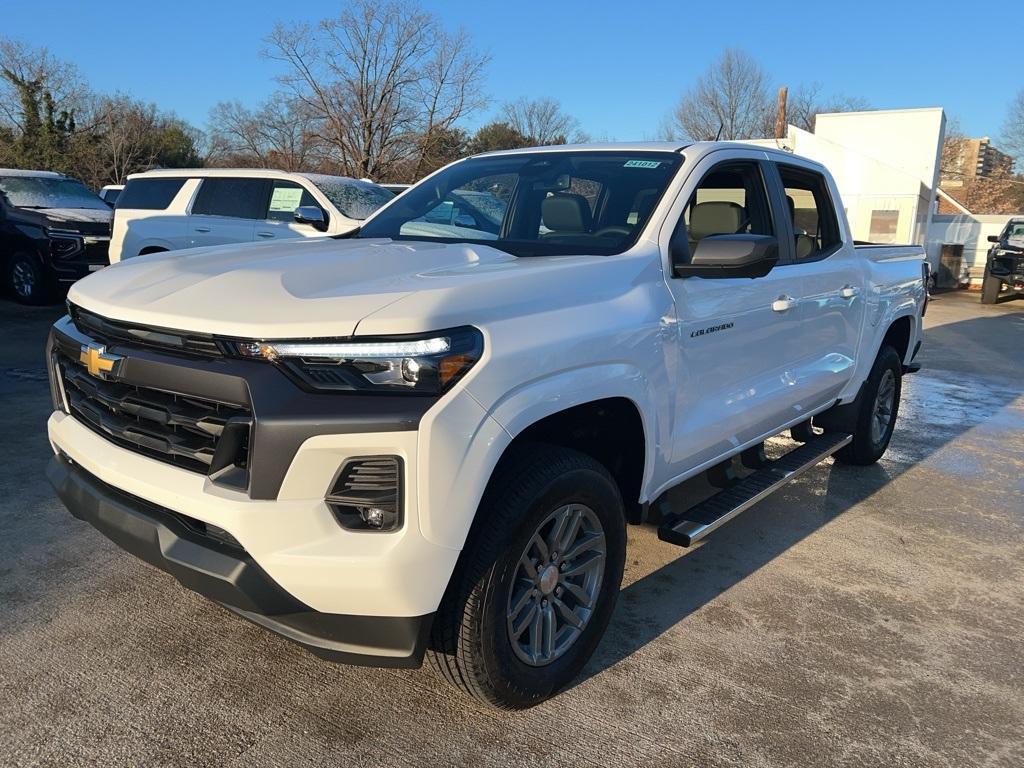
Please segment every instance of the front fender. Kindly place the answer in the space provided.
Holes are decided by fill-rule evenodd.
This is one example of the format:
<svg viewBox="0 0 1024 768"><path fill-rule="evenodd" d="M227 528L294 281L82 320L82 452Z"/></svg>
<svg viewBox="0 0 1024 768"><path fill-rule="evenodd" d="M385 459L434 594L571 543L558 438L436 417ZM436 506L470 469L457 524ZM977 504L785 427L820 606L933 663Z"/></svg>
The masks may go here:
<svg viewBox="0 0 1024 768"><path fill-rule="evenodd" d="M651 423L648 414L657 413L650 399L651 388L643 372L628 364L610 363L561 371L527 383L510 391L487 412L465 390L436 412L428 412L421 425L420 474L420 523L424 537L439 545L456 548L463 546L483 494L496 466L512 441L528 427L547 417L581 404L608 398L626 398L635 404L641 416L645 442L644 490L649 487L657 460L667 442L667 423Z"/></svg>

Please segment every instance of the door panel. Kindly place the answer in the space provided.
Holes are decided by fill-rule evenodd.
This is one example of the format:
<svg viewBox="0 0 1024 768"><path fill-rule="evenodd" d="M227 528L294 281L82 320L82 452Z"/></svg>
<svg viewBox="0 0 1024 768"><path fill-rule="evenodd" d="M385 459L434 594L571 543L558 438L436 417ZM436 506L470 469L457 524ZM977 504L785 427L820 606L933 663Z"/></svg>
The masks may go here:
<svg viewBox="0 0 1024 768"><path fill-rule="evenodd" d="M680 473L737 451L739 447L777 430L801 414L793 388L795 376L793 368L800 325L800 300L790 277L778 266L762 278L668 278L668 286L675 297L682 371L677 386L673 441L673 461ZM721 150L704 159L689 176L672 211L686 228L691 251L707 235L743 232L781 236L778 193L766 187L770 170L766 163L750 161L749 151ZM735 167L748 176L744 183L728 181ZM670 242L663 232L660 241L665 250Z"/></svg>
<svg viewBox="0 0 1024 768"><path fill-rule="evenodd" d="M779 298L794 293L791 282L778 267L762 279L713 279L691 278L672 280L670 285L676 297L680 327L681 358L684 375L677 396L675 460L692 466L709 461L777 428L797 414L792 388L795 377L792 365L796 337L799 330L799 306L775 312L773 305Z"/></svg>
<svg viewBox="0 0 1024 768"><path fill-rule="evenodd" d="M231 218L218 216L203 216L191 215L189 219L189 247L197 247L217 245L241 242L249 242L253 240L255 224L253 220Z"/></svg>
<svg viewBox="0 0 1024 768"><path fill-rule="evenodd" d="M836 191L830 190L826 178L812 166L802 166L794 163L776 164L780 184L787 199L793 230L795 259L781 271L791 275L800 297L800 342L797 348L795 389L804 409L816 409L832 403L854 373L858 343L862 330L866 297L862 294L867 275L863 262L851 244L843 242L833 200L838 199Z"/></svg>

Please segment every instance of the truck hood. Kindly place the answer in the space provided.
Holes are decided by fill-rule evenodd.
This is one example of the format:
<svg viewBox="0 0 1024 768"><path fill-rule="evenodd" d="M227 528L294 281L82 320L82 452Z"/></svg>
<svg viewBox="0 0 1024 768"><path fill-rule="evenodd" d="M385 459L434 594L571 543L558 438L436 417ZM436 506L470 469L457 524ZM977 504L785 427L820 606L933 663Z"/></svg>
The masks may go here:
<svg viewBox="0 0 1024 768"><path fill-rule="evenodd" d="M71 302L104 317L156 327L231 336L259 338L343 337L354 335L360 320L430 284L432 276L472 273L520 261L516 257L487 246L361 239L339 240L320 238L261 244L249 243L146 255L123 261L75 283L68 295Z"/></svg>

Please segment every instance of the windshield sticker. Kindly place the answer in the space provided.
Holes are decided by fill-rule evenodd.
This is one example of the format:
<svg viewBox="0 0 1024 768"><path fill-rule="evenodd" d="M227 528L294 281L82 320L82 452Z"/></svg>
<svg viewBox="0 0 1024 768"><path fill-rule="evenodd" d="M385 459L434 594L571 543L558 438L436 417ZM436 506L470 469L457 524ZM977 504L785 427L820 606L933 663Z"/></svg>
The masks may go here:
<svg viewBox="0 0 1024 768"><path fill-rule="evenodd" d="M270 212L292 212L300 206L301 199L303 190L301 188L285 187L278 187L273 190L272 197L269 208Z"/></svg>
<svg viewBox="0 0 1024 768"><path fill-rule="evenodd" d="M628 168L634 168L655 169L661 165L661 161L641 160L635 160L629 160L625 162L623 167Z"/></svg>

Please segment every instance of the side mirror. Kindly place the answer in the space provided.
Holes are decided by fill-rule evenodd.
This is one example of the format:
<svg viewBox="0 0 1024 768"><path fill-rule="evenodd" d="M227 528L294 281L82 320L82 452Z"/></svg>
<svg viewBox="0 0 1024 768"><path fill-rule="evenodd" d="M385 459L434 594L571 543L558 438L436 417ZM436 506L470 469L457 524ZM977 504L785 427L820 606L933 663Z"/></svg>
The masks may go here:
<svg viewBox="0 0 1024 768"><path fill-rule="evenodd" d="M775 236L750 234L723 234L708 236L699 241L690 255L687 243L680 243L680 247L673 248L673 267L676 277L696 277L715 278L738 277L755 278L767 275L779 260L778 240ZM685 247L687 258L680 252Z"/></svg>
<svg viewBox="0 0 1024 768"><path fill-rule="evenodd" d="M294 210L294 221L301 224L307 224L322 232L327 230L327 223L322 210L315 206L301 206Z"/></svg>
<svg viewBox="0 0 1024 768"><path fill-rule="evenodd" d="M988 235L987 237L987 241L991 243L999 243L999 237L996 235Z"/></svg>

